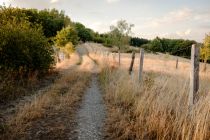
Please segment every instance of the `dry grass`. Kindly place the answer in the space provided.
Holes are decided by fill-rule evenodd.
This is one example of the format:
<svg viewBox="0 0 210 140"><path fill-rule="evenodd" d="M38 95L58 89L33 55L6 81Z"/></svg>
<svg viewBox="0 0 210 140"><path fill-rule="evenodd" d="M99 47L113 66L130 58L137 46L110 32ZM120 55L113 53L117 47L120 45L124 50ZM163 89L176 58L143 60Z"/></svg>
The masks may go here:
<svg viewBox="0 0 210 140"><path fill-rule="evenodd" d="M54 80L58 77L58 73L57 72L52 70L45 74L39 75L36 72L32 74L25 77L18 76L21 75L14 72L9 72L3 71L5 72L0 72L0 105L4 105L8 103L9 102L19 99L24 96L31 95L36 91L46 86L47 85L49 85L54 82Z"/></svg>
<svg viewBox="0 0 210 140"><path fill-rule="evenodd" d="M90 78L90 73L80 71L76 69L77 70L72 70L67 72L50 87L49 90L35 98L31 103L25 104L25 106L17 112L17 114L8 122L8 126L5 133L2 137L4 139L22 139L37 138L36 133L40 131L41 127L48 128L48 134L41 134L46 136L51 139L62 139L66 135L62 134L66 128L65 119L69 117L74 109L75 104L81 99L83 92L87 85ZM57 122L52 128L47 126L55 122ZM47 139L40 136L39 136L38 139ZM40 124L42 123L46 123L46 125ZM51 117L56 116L58 117Z"/></svg>
<svg viewBox="0 0 210 140"><path fill-rule="evenodd" d="M131 61L131 54L121 54L121 66L119 69L115 69L118 61L118 54L110 53L109 55L99 50L97 51L92 51L91 58L97 59L102 66L105 67L102 71L101 76L101 82L105 93L105 97L109 112L106 123L106 139L152 139L165 140L169 139L186 140L186 139L193 140L205 140L210 139L210 66L209 64L206 72L202 71L203 64L201 62L200 81L200 89L197 97L198 101L190 110L188 107L189 79L190 69L190 60L182 58L179 58L179 64L178 69L175 68L176 64L176 57L165 54L160 54L156 55L152 54L145 54L144 65L144 75L142 83L138 83L137 80L138 75L137 73L139 61L139 56L137 53L134 68L134 80L132 80L127 71ZM89 44L90 48L89 50L93 50L97 49L97 44Z"/></svg>
<svg viewBox="0 0 210 140"><path fill-rule="evenodd" d="M105 93L105 98L108 106L109 114L107 118L106 131L107 139L156 139L160 140L171 139L184 140L188 139L193 140L205 140L210 139L210 85L209 87L210 77L206 75L202 77L201 84L201 88L199 92L198 101L190 111L188 105L189 82L189 78L181 73L176 71L172 74L170 74L163 72L144 72L144 79L142 83L138 83L136 78L132 81L127 71L122 68L117 70L107 67L101 72L101 83Z"/></svg>

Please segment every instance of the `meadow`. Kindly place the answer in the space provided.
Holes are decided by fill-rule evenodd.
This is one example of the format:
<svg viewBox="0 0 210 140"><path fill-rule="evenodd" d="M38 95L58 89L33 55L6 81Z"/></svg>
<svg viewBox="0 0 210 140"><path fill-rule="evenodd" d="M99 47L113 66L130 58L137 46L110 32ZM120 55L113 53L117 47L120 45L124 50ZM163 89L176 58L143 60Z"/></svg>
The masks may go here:
<svg viewBox="0 0 210 140"><path fill-rule="evenodd" d="M101 85L104 92L104 96L108 110L108 115L105 128L106 134L106 139L156 139L160 140L171 139L180 139L184 140L188 139L193 140L206 140L210 138L210 115L209 117L210 109L210 85L209 87L210 79L209 73L210 73L209 64L206 72L202 72L202 68L203 64L200 65L200 88L197 94L197 102L190 110L188 104L190 65L190 60L181 58L179 58L179 65L177 70L175 66L177 57L166 54L145 54L143 76L143 81L139 83L138 78L139 55L137 53L134 68L134 73L133 78L128 74L128 70L131 60L131 54L121 54L121 65L118 67L118 58L117 54L104 55L99 50L98 55L94 53L91 56L101 62L102 70L100 77Z"/></svg>

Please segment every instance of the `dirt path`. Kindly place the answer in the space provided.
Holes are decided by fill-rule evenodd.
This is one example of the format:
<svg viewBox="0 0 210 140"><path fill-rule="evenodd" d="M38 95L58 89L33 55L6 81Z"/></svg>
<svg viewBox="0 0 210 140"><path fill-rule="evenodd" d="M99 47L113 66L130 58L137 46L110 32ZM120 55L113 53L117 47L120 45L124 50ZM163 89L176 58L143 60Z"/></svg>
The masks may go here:
<svg viewBox="0 0 210 140"><path fill-rule="evenodd" d="M103 122L105 118L105 106L104 106L102 97L101 92L99 88L98 82L98 78L96 74L93 74L92 79L91 85L90 86L87 90L82 102L81 107L78 111L77 116L77 122L78 126L76 131L78 134L78 140L97 140L102 139L103 123Z"/></svg>
<svg viewBox="0 0 210 140"><path fill-rule="evenodd" d="M95 63L93 59L89 57L89 55L86 44L85 44L77 49L79 50L77 51L81 52L83 58L84 63L83 67L87 69L92 72L92 79L91 83L89 87L86 91L79 109L76 115L76 122L77 126L75 132L76 130L76 138L73 139L84 140L96 140L103 139L103 124L106 114L105 106L103 102L101 91L99 87L98 80L98 74L100 70L98 65Z"/></svg>

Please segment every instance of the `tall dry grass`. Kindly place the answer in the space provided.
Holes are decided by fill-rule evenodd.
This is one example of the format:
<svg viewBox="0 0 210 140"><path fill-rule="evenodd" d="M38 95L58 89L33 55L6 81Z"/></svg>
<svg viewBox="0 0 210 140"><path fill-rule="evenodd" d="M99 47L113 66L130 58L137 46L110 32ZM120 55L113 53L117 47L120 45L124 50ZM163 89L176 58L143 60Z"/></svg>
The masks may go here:
<svg viewBox="0 0 210 140"><path fill-rule="evenodd" d="M150 139L167 140L171 139L180 140L206 140L210 139L210 92L209 86L210 80L207 78L202 78L201 84L201 88L197 97L198 99L197 103L190 109L188 107L189 79L178 74L169 75L165 73L150 72L144 73L143 82L139 83L135 77L132 81L127 71L120 69L114 69L107 67L102 70L100 78L103 89L105 93L105 97L109 112L108 115L106 125L106 139Z"/></svg>

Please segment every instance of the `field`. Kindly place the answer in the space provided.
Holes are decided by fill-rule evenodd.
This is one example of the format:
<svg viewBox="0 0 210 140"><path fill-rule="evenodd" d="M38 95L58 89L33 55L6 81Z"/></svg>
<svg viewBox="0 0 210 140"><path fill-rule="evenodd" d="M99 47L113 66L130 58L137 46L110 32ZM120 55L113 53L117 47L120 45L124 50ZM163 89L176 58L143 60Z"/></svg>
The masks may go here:
<svg viewBox="0 0 210 140"><path fill-rule="evenodd" d="M176 57L163 54L154 55L156 54L145 54L143 82L139 83L138 80L138 71L139 57L137 54L134 68L135 72L133 78L128 73L128 69L131 59L131 54L121 54L121 66L118 68L118 58L116 54L110 54L109 57L105 56L100 57L105 66L101 74L101 81L105 96L106 103L108 107L108 116L106 124L106 133L107 139L184 139L182 140L191 139L195 140L199 139L202 140L210 138L210 126L209 122L210 118L209 114L210 102L209 104L210 94L209 96L210 88L209 84L210 82L210 77L209 64L206 72L200 72L200 88L197 99L198 99L197 103L190 110L188 107L189 79L190 61L179 57L179 64L178 69L175 68L176 62ZM98 58L94 53L92 57Z"/></svg>

